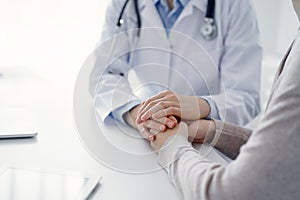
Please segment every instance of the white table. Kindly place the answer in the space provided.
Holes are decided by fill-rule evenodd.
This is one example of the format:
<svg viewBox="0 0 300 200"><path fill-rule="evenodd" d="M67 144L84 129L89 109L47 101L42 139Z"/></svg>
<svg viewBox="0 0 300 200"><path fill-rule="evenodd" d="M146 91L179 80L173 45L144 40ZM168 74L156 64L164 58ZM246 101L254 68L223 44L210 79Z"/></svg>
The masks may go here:
<svg viewBox="0 0 300 200"><path fill-rule="evenodd" d="M118 151L101 152L99 155L104 155L105 159L111 158L113 165L117 166L117 170L107 166L107 161L101 163L97 161L97 156L93 156L87 152L98 148L90 147L82 147L87 145L84 138L80 138L77 132L73 118L72 97L72 89L63 85L63 83L56 83L40 77L29 71L16 71L16 69L7 69L4 71L4 78L0 79L0 107L20 107L30 109L33 113L36 119L39 131L39 135L34 139L4 140L0 140L0 165L9 163L15 165L23 167L36 167L50 169L58 169L84 172L88 174L97 176L102 175L103 179L100 185L90 199L108 199L113 200L126 199L130 200L139 199L180 199L180 195L176 191L170 183L166 174L163 170L157 170L154 172L144 173L146 169L159 169L156 163L156 154L149 152L151 150L147 142L126 135L118 132L120 128L112 126L103 126L104 133L98 131L96 137L105 139L97 141L98 147L104 148L108 145L108 141L110 141L108 148L115 145L123 150L144 153L147 155L140 160L134 156L132 160L127 160L120 156ZM94 130L96 124L93 124L94 116L90 109L83 106L79 110L84 114L76 118L82 122L79 126L91 134ZM224 162L216 153L212 152L208 155L213 159ZM136 133L130 129L125 127L132 134ZM209 150L209 148L202 148L203 152ZM87 86L85 81L81 87ZM92 154L97 155L97 151ZM138 172L136 175L134 171Z"/></svg>

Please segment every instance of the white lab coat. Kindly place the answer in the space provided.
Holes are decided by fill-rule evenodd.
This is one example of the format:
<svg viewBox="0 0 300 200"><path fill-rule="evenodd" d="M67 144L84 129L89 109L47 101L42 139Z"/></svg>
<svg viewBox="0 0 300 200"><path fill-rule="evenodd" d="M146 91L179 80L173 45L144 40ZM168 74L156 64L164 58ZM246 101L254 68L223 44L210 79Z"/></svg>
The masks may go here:
<svg viewBox="0 0 300 200"><path fill-rule="evenodd" d="M247 0L216 0L215 17L218 29L218 38L207 42L201 35L200 30L203 24L206 11L207 0L191 0L186 6L170 31L169 35L167 35L159 15L152 0L139 0L139 8L142 21L141 37L137 37L136 24L137 19L134 10L133 1L130 1L124 13L124 23L120 29L116 28L116 23L125 0L112 0L107 10L101 43L95 51L95 63L90 79L90 89L94 97L97 116L103 121L111 119L111 112L133 101L142 101L163 90L169 89L182 94L197 96L204 96L210 98L215 102L220 120L226 121L241 125L246 124L260 112L260 94L261 64L262 50L259 44L258 27L252 4Z"/></svg>

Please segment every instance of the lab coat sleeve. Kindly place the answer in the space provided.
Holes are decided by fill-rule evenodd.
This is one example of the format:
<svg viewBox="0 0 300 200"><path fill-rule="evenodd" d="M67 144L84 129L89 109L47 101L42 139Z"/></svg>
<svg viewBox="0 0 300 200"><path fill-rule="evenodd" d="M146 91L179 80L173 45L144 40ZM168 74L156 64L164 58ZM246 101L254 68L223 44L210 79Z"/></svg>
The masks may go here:
<svg viewBox="0 0 300 200"><path fill-rule="evenodd" d="M224 52L220 62L221 86L224 90L220 95L212 95L212 99L216 104L218 109L218 113L221 120L233 123L239 125L244 125L250 122L260 111L260 93L261 71L262 49L259 43L259 33L258 26L254 10L249 0L243 0L239 1L231 1L232 5L228 10L228 17L224 19L223 27L227 23L227 33L224 37ZM211 115L212 118L218 118L218 116Z"/></svg>
<svg viewBox="0 0 300 200"><path fill-rule="evenodd" d="M124 119L124 115L129 111L138 105L141 104L141 101L133 101L121 107L116 109L117 110L112 111L112 117L116 120L124 124L124 125L128 125L127 124Z"/></svg>
<svg viewBox="0 0 300 200"><path fill-rule="evenodd" d="M207 115L207 119L212 119L212 117L213 115L215 119L220 119L218 112L218 109L216 103L209 97L205 96L201 96L201 98L205 100L209 105L210 109L210 112L208 116Z"/></svg>
<svg viewBox="0 0 300 200"><path fill-rule="evenodd" d="M97 116L101 121L106 122L110 119L111 120L113 115L112 112L121 107L126 108L125 104L141 101L133 93L129 83L128 84L127 76L130 69L129 61L130 51L128 35L126 31L126 24L122 24L121 28L117 28L116 24L118 19L119 14L124 4L125 0L112 0L107 8L101 41L94 52L94 58L93 69L90 75L90 93L93 97L94 101L95 112Z"/></svg>

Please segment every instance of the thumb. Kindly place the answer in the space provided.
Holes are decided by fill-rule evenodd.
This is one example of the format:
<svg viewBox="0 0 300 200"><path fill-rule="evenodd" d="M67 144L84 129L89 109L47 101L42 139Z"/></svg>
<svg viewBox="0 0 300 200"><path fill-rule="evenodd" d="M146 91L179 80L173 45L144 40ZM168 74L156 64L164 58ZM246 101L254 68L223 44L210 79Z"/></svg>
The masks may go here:
<svg viewBox="0 0 300 200"><path fill-rule="evenodd" d="M187 138L188 136L188 125L185 123L184 122L180 122L178 125L178 129L177 133L183 135Z"/></svg>

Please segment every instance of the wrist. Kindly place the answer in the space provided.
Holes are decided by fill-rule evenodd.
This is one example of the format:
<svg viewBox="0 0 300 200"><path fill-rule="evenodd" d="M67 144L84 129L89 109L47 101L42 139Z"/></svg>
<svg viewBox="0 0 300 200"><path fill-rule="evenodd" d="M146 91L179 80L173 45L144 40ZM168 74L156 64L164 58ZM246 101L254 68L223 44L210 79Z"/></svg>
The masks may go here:
<svg viewBox="0 0 300 200"><path fill-rule="evenodd" d="M210 144L211 144L215 136L216 132L216 125L214 121L212 120L210 120L208 126L206 135L204 139L204 142Z"/></svg>
<svg viewBox="0 0 300 200"><path fill-rule="evenodd" d="M204 119L208 117L210 113L211 109L209 103L204 99L200 97L198 99L199 111L200 115L200 119Z"/></svg>
<svg viewBox="0 0 300 200"><path fill-rule="evenodd" d="M127 124L128 124L134 128L137 128L136 120L140 106L139 104L138 106L136 106L130 110L126 113L124 118Z"/></svg>

